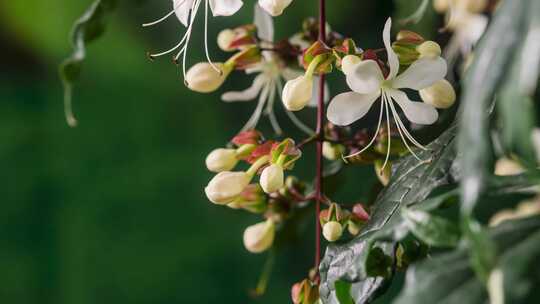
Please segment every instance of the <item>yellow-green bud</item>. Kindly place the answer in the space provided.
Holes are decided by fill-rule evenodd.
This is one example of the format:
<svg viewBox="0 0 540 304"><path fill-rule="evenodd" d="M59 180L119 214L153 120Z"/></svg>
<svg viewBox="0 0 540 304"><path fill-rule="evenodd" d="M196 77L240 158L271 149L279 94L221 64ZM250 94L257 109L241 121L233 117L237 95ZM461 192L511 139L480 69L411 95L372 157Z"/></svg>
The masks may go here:
<svg viewBox="0 0 540 304"><path fill-rule="evenodd" d="M323 235L328 242L333 242L338 240L342 235L343 231L343 229L340 223L335 221L331 221L324 224L323 229Z"/></svg>
<svg viewBox="0 0 540 304"><path fill-rule="evenodd" d="M440 109L445 109L451 107L455 103L456 99L456 95L455 91L453 87L447 80L444 79L437 82L431 86L423 89L419 91L420 96L424 102L433 106Z"/></svg>
<svg viewBox="0 0 540 304"><path fill-rule="evenodd" d="M297 111L301 110L311 101L313 88L313 82L312 77L300 76L295 79L288 81L285 85L282 95L282 99L285 106L287 110L292 111Z"/></svg>
<svg viewBox="0 0 540 304"><path fill-rule="evenodd" d="M416 48L417 51L420 55L419 59L420 58L436 58L440 56L442 52L441 48L439 44L433 41L425 41Z"/></svg>

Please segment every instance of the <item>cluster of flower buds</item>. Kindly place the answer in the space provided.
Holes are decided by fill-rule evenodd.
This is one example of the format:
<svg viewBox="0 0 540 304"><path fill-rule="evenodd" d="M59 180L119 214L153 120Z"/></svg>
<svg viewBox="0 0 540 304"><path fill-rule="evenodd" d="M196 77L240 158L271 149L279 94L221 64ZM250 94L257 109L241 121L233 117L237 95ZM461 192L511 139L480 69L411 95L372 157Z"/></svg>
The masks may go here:
<svg viewBox="0 0 540 304"><path fill-rule="evenodd" d="M208 184L205 190L206 195L211 202L237 209L241 208L254 213L266 213L266 222L247 228L244 237L244 244L249 251L257 253L266 250L272 244L274 231L274 223L281 220L283 206L278 203L294 195L303 197L303 188L292 176L285 181L284 171L292 169L296 161L300 158L301 153L290 138L279 142L263 139L261 134L253 129L241 133L232 139L233 148L220 148L213 151L206 157L206 166L211 171L217 173ZM232 171L242 160L251 166L245 171ZM260 175L258 183L251 183L256 175Z"/></svg>
<svg viewBox="0 0 540 304"><path fill-rule="evenodd" d="M369 221L369 215L362 204L358 203L353 206L352 211L342 209L340 205L332 203L329 208L321 211L319 217L322 228L323 235L326 240L330 242L334 242L338 240L342 237L345 228L346 226L350 234L354 236L358 234L365 222Z"/></svg>

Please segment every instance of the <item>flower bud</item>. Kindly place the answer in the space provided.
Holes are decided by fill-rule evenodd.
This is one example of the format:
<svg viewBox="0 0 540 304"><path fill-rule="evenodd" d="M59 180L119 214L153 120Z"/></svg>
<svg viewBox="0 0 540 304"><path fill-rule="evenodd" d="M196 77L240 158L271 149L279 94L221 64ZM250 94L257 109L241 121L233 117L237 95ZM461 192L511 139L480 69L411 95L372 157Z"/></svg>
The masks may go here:
<svg viewBox="0 0 540 304"><path fill-rule="evenodd" d="M292 0L259 0L258 2L261 7L272 16L278 16L282 14L285 8L286 8L291 4Z"/></svg>
<svg viewBox="0 0 540 304"><path fill-rule="evenodd" d="M205 162L207 167L209 171L218 173L224 171L229 171L233 169L236 165L238 161L236 157L236 150L230 149L219 148L212 151L207 157Z"/></svg>
<svg viewBox="0 0 540 304"><path fill-rule="evenodd" d="M251 176L245 172L233 172L225 171L217 174L209 183L205 189L205 193L210 201L216 204L227 204L233 202L244 190L250 182Z"/></svg>
<svg viewBox="0 0 540 304"><path fill-rule="evenodd" d="M436 58L440 56L442 52L441 48L439 44L433 41L426 41L416 47L416 49L420 55L419 59L420 58Z"/></svg>
<svg viewBox="0 0 540 304"><path fill-rule="evenodd" d="M454 89L450 83L447 80L443 79L430 86L419 91L420 96L424 102L433 106L440 109L445 109L451 107L455 103L456 99L456 94Z"/></svg>
<svg viewBox="0 0 540 304"><path fill-rule="evenodd" d="M218 89L223 83L231 70L229 67L221 63L214 63L214 65L219 71L216 70L210 63L206 62L200 62L191 67L188 71L186 75L186 80L188 88L196 92L203 93L209 93L214 91Z"/></svg>
<svg viewBox="0 0 540 304"><path fill-rule="evenodd" d="M244 232L243 236L243 240L245 248L252 253L260 253L268 249L272 246L274 238L275 232L275 226L272 220L268 219L266 222L262 222L251 226L247 228Z"/></svg>
<svg viewBox="0 0 540 304"><path fill-rule="evenodd" d="M289 111L298 111L303 109L310 101L312 97L313 85L312 77L300 76L295 79L288 81L285 85L282 95L282 99L285 106Z"/></svg>
<svg viewBox="0 0 540 304"><path fill-rule="evenodd" d="M359 234L361 228L360 225L357 224L352 220L348 222L347 226L348 230L351 235L355 236Z"/></svg>
<svg viewBox="0 0 540 304"><path fill-rule="evenodd" d="M377 160L374 164L374 168L377 176L382 185L386 187L389 183L391 178L391 167L392 167L390 162L387 164L385 168L381 167L383 166L383 161L381 160Z"/></svg>
<svg viewBox="0 0 540 304"><path fill-rule="evenodd" d="M319 295L318 286L314 284L308 279L305 279L302 281L294 284L291 289L291 297L293 304L313 304L318 303L319 299Z"/></svg>
<svg viewBox="0 0 540 304"><path fill-rule="evenodd" d="M283 168L279 165L273 164L263 169L260 179L260 184L263 189L266 193L272 193L277 191L284 186L284 175Z"/></svg>
<svg viewBox="0 0 540 304"><path fill-rule="evenodd" d="M518 175L524 172L524 168L516 161L505 157L498 159L495 165L495 170L494 174L498 176L507 176Z"/></svg>
<svg viewBox="0 0 540 304"><path fill-rule="evenodd" d="M224 51L229 52L235 50L235 48L231 46L236 37L237 36L235 31L231 29L225 29L220 32L217 37L217 43L220 49Z"/></svg>
<svg viewBox="0 0 540 304"><path fill-rule="evenodd" d="M450 2L454 0L434 0L433 5L434 9L439 13L443 13L449 10L450 6Z"/></svg>
<svg viewBox="0 0 540 304"><path fill-rule="evenodd" d="M323 227L323 235L328 242L333 242L337 240L342 236L343 230L343 229L340 223L335 221L331 221L326 223Z"/></svg>
<svg viewBox="0 0 540 304"><path fill-rule="evenodd" d="M326 142L323 142L323 152L322 152L324 157L329 160L335 160L339 159L344 151L344 147L343 146L339 144L335 144L328 142L324 141Z"/></svg>
<svg viewBox="0 0 540 304"><path fill-rule="evenodd" d="M341 68L344 74L346 74L346 75L353 72L354 70L354 66L360 62L361 60L358 56L352 55L348 55L344 57L341 62Z"/></svg>

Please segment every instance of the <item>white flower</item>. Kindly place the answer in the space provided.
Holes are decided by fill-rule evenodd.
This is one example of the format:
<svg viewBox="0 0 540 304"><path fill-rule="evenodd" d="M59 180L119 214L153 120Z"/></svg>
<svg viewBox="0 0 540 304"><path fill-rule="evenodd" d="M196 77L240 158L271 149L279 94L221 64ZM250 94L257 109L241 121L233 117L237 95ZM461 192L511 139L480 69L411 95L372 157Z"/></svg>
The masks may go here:
<svg viewBox="0 0 540 304"><path fill-rule="evenodd" d="M378 64L372 60L361 61L352 68L347 69L346 79L349 86L353 91L337 95L331 102L328 108L327 117L332 123L342 126L348 125L365 116L376 101L381 100L380 112L376 134L371 141L365 148L354 155L360 154L373 144L379 131L384 113L386 112L386 121L390 130L390 114L394 118L398 130L405 144L412 154L416 156L407 143L406 138L419 148L424 149L410 134L398 114L394 103L400 107L408 120L413 123L423 125L433 124L438 118L438 112L434 107L422 102L412 102L401 89L421 90L428 87L444 78L447 72L447 64L441 57L433 58L422 58L413 63L409 68L399 75L399 62L398 57L392 48L390 39L391 19L387 20L383 34L383 38L388 57L389 75L385 78ZM383 168L386 166L389 157L390 141L390 133L389 131L388 152Z"/></svg>
<svg viewBox="0 0 540 304"><path fill-rule="evenodd" d="M233 91L224 93L221 98L226 102L239 102L255 100L258 96L258 102L252 115L242 129L242 131L253 129L256 127L263 113L268 116L271 124L276 134L281 134L282 132L274 112L275 97L281 95L284 80L288 80L298 76L302 72L289 69L274 53L267 51L263 51L263 58L261 62L246 70L246 74L258 74L255 77L251 86L245 90L241 91ZM270 15L263 10L259 5L255 5L254 22L257 28L257 32L262 44L266 42L271 44L274 40L274 28L273 21ZM313 131L299 120L294 114L287 111L287 114L294 124L304 132L312 135Z"/></svg>
<svg viewBox="0 0 540 304"><path fill-rule="evenodd" d="M437 82L431 86L423 89L419 91L421 97L424 102L433 106L440 109L446 109L451 107L455 102L456 98L456 94L454 89L452 85L445 79L444 79Z"/></svg>
<svg viewBox="0 0 540 304"><path fill-rule="evenodd" d="M420 53L420 57L418 58L435 58L440 57L442 52L441 48L439 44L433 41L425 41L416 48L416 50Z"/></svg>
<svg viewBox="0 0 540 304"><path fill-rule="evenodd" d="M292 0L259 0L258 2L260 6L270 14L270 15L274 16L278 16L282 14L285 8L287 8L292 2Z"/></svg>
<svg viewBox="0 0 540 304"><path fill-rule="evenodd" d="M224 205L232 202L243 192L250 182L252 177L247 172L233 172L225 171L217 174L209 183L205 189L205 193L210 201L216 204Z"/></svg>
<svg viewBox="0 0 540 304"><path fill-rule="evenodd" d="M487 0L438 0L434 2L434 8L441 13L446 13L447 25L447 29L455 32L447 47L444 55L447 60L452 63L460 53L465 56L471 53L472 49L482 36L486 29L488 24L488 18L480 13L487 8Z"/></svg>
<svg viewBox="0 0 540 304"><path fill-rule="evenodd" d="M230 29L226 29L224 30L223 30L218 34L217 41L219 48L224 51L229 52L234 50L234 48L229 47L236 37L236 34L234 30Z"/></svg>
<svg viewBox="0 0 540 304"><path fill-rule="evenodd" d="M235 167L238 162L236 155L236 149L228 149L220 148L212 151L207 157L205 161L207 167L210 171L218 173L223 171L227 171L231 170Z"/></svg>
<svg viewBox="0 0 540 304"><path fill-rule="evenodd" d="M272 164L264 169L261 174L260 180L260 184L263 189L265 193L272 193L277 191L283 187L284 183L284 173L283 169L280 165L276 164Z"/></svg>
<svg viewBox="0 0 540 304"><path fill-rule="evenodd" d="M275 232L275 226L274 222L270 218L266 222L262 222L249 227L244 231L243 238L244 245L247 250L253 253L260 253L269 249L272 245L274 240Z"/></svg>
<svg viewBox="0 0 540 304"><path fill-rule="evenodd" d="M334 221L330 221L323 225L323 235L328 242L333 242L338 240L342 235L343 234L343 230L342 225L338 222Z"/></svg>
<svg viewBox="0 0 540 304"><path fill-rule="evenodd" d="M186 61L187 51L193 28L194 21L199 10L201 3L204 3L205 19L204 41L205 45L205 52L208 62L216 71L221 73L218 67L212 63L209 55L207 38L208 30L208 24L209 6L213 16L230 16L236 13L243 5L243 0L172 0L173 10L163 17L153 22L143 24L143 27L152 26L160 23L175 14L178 19L187 29L180 41L175 46L168 50L153 54L149 54L150 58L158 57L169 54L179 49L173 60L178 61L183 54L182 61L184 79L186 75Z"/></svg>

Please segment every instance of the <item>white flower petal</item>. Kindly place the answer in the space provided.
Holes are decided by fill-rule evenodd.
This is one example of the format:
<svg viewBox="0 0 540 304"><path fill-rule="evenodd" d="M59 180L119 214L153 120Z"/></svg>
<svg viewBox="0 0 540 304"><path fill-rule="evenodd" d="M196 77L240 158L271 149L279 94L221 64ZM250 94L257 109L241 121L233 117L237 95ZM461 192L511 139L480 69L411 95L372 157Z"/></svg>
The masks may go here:
<svg viewBox="0 0 540 304"><path fill-rule="evenodd" d="M358 63L351 68L352 71L346 75L346 79L349 86L354 92L362 94L371 94L379 90L384 79L383 75L380 68L376 62L372 60L366 60Z"/></svg>
<svg viewBox="0 0 540 304"><path fill-rule="evenodd" d="M391 44L391 33L392 19L388 18L383 31L383 39L387 53L389 68L390 66L390 72L387 79L394 79L397 75L399 71L399 60L397 55L394 51Z"/></svg>
<svg viewBox="0 0 540 304"><path fill-rule="evenodd" d="M432 106L422 102L415 102L411 101L405 93L401 91L397 90L389 90L388 92L391 98L398 104L409 121L416 124L425 125L430 125L436 122L438 118L438 113L436 109Z"/></svg>
<svg viewBox="0 0 540 304"><path fill-rule="evenodd" d="M327 119L336 125L343 126L349 125L367 114L373 104L380 96L380 91L372 94L361 94L354 92L349 92L340 94L333 98L327 110Z"/></svg>
<svg viewBox="0 0 540 304"><path fill-rule="evenodd" d="M439 57L434 59L428 58L423 58L416 61L406 70L393 81L392 87L397 89L404 88L408 88L416 90L420 90L429 87L445 77L447 73L447 66L446 62L443 58Z"/></svg>
<svg viewBox="0 0 540 304"><path fill-rule="evenodd" d="M255 99L259 94L265 82L264 75L258 75L254 80L252 86L251 86L245 90L241 91L232 91L224 93L221 97L222 100L226 102L250 101Z"/></svg>
<svg viewBox="0 0 540 304"><path fill-rule="evenodd" d="M254 11L254 23L257 28L258 37L263 40L270 42L274 41L274 27L273 18L264 10L256 3Z"/></svg>
<svg viewBox="0 0 540 304"><path fill-rule="evenodd" d="M175 11L175 13L177 17L182 24L187 27L188 26L188 22L189 12L195 0L173 0L173 7Z"/></svg>
<svg viewBox="0 0 540 304"><path fill-rule="evenodd" d="M241 0L209 0L209 4L213 14L213 16L230 16L236 13L243 5L243 1Z"/></svg>

